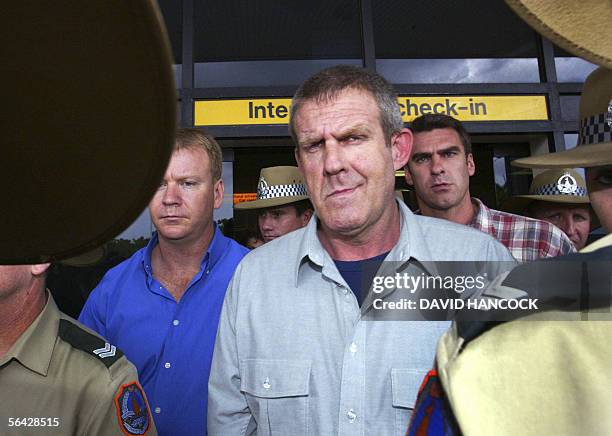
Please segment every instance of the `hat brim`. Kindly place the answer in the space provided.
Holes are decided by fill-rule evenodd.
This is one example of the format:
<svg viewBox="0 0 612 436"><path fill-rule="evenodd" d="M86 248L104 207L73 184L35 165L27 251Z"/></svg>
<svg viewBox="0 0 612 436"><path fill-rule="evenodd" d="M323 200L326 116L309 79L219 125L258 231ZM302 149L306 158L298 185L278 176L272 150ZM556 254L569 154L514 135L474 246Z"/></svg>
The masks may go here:
<svg viewBox="0 0 612 436"><path fill-rule="evenodd" d="M520 196L515 196L509 199L502 205L502 209L511 213L520 214L534 201L544 201L553 203L570 204L576 204L581 205L590 203L589 199L582 196L556 195L518 195Z"/></svg>
<svg viewBox="0 0 612 436"><path fill-rule="evenodd" d="M528 168L552 168L581 167L585 168L597 166L612 165L612 143L609 142L590 145L582 145L570 150L561 152L550 153L518 159L511 162L513 166Z"/></svg>
<svg viewBox="0 0 612 436"><path fill-rule="evenodd" d="M247 202L243 202L239 203L234 206L235 209L243 210L258 209L279 206L286 205L300 201L309 199L309 196L287 196L283 197L279 197L266 199L261 199Z"/></svg>
<svg viewBox="0 0 612 436"><path fill-rule="evenodd" d="M176 93L172 69L173 59L162 16L154 0L93 0L84 2L13 2L5 4L0 19L0 27L11 43L4 45L5 63L0 72L1 81L6 84L3 94L2 170L0 177L9 211L2 214L0 225L4 232L0 249L0 264L30 264L61 260L87 252L118 235L137 218L155 193L171 155L176 123Z"/></svg>
<svg viewBox="0 0 612 436"><path fill-rule="evenodd" d="M80 255L63 260L58 263L68 266L77 267L86 267L93 266L99 263L103 260L106 255L106 250L104 246L100 246L90 251Z"/></svg>
<svg viewBox="0 0 612 436"><path fill-rule="evenodd" d="M584 0L580 3L573 0L557 0L553 1L531 0L505 0L511 9L539 33L567 51L597 64L612 69L612 40L608 37L612 20L612 7L609 0Z"/></svg>

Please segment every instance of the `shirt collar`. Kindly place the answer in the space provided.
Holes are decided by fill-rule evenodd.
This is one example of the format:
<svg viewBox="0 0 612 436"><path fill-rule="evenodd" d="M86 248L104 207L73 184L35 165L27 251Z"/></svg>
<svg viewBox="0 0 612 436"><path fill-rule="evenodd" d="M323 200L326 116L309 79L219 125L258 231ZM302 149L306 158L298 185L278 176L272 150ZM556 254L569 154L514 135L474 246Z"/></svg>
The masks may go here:
<svg viewBox="0 0 612 436"><path fill-rule="evenodd" d="M209 245L205 254L202 258L201 266L201 270L204 270L206 266L210 270L214 267L221 258L230 242L228 238L223 235L216 224L213 224L214 228L213 237ZM151 264L152 260L152 254L153 250L158 243L158 236L157 232L154 232L153 236L145 248L142 260L143 266L148 276L152 276L152 268Z"/></svg>
<svg viewBox="0 0 612 436"><path fill-rule="evenodd" d="M494 235L496 234L495 230L492 225L491 210L478 199L476 198L471 198L473 204L478 209L469 225L471 227L486 233Z"/></svg>
<svg viewBox="0 0 612 436"><path fill-rule="evenodd" d="M47 375L58 332L59 325L60 313L54 300L49 292L47 292L47 302L43 310L34 321L23 333L7 353L2 361L7 362L14 358L20 362L23 366L43 376Z"/></svg>
<svg viewBox="0 0 612 436"><path fill-rule="evenodd" d="M204 267L206 261L208 261L208 268L212 270L226 252L230 242L229 238L225 237L216 224L214 224L214 229L213 238L210 243L207 250L207 254L203 257L202 262L202 267Z"/></svg>
<svg viewBox="0 0 612 436"><path fill-rule="evenodd" d="M417 218L404 203L396 199L400 213L400 235L398 241L386 257L385 261L403 262L397 266L402 265L411 259L415 259L419 261L428 261L432 259L422 227ZM333 261L322 245L317 234L318 218L315 212L305 229L299 245L298 254L294 268L295 274L295 283L297 287L300 268L305 262L309 261L321 268L323 274L340 283L344 282ZM435 274L435 270L430 264L423 265L430 273Z"/></svg>

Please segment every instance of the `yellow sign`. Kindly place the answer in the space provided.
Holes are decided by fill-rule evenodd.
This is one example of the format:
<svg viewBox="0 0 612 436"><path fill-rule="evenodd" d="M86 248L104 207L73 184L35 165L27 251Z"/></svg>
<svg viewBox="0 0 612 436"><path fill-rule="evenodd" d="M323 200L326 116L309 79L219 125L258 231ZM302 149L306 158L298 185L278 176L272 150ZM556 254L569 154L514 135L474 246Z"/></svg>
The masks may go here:
<svg viewBox="0 0 612 436"><path fill-rule="evenodd" d="M548 114L545 96L432 96L422 97L400 96L398 100L404 122L410 121L422 114L443 113L463 121L507 121L530 120L548 120Z"/></svg>
<svg viewBox="0 0 612 436"><path fill-rule="evenodd" d="M530 95L528 96L400 96L398 100L404 121L408 122L420 115L434 113L444 113L452 116L462 121L507 121L530 120L549 120L545 95ZM200 100L195 102L195 126L224 125L263 125L288 124L291 100L282 98L270 98L268 99L208 100Z"/></svg>

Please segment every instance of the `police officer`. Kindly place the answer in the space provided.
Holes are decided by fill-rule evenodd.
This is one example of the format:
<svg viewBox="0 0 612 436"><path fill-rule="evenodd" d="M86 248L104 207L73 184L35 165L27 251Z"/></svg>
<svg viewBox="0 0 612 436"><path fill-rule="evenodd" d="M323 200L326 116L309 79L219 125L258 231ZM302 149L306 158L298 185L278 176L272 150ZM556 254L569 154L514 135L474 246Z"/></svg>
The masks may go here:
<svg viewBox="0 0 612 436"><path fill-rule="evenodd" d="M157 434L135 369L121 351L74 320L59 311L52 297L45 289L45 275L49 264L29 265L0 265L0 391L3 395L0 410L0 435L55 434L60 435L90 435Z"/></svg>
<svg viewBox="0 0 612 436"><path fill-rule="evenodd" d="M560 228L569 238L578 251L586 245L589 233L592 229L597 228L599 224L591 208L586 183L581 175L576 171L570 168L562 168L560 169L549 169L535 176L531 184L528 195L513 196L502 205L502 210L515 214L524 215L537 219L546 221Z"/></svg>
<svg viewBox="0 0 612 436"><path fill-rule="evenodd" d="M266 167L261 170L258 184L256 200L238 203L234 208L245 210L256 210L258 214L258 224L261 237L265 243L305 226L309 221L313 212L313 207L309 199L304 181L297 167L289 166Z"/></svg>

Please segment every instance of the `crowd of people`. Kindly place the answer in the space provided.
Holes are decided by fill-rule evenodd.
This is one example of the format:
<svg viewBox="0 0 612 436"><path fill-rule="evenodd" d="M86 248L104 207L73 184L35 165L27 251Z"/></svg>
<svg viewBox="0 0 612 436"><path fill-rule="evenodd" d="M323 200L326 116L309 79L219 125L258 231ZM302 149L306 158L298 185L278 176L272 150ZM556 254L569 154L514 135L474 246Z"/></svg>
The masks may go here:
<svg viewBox="0 0 612 436"><path fill-rule="evenodd" d="M476 170L470 137L461 122L445 114L422 115L405 127L393 86L377 73L353 66L332 66L313 75L299 87L292 99L289 132L294 142L296 165L261 169L256 200L236 206L257 211L259 236L248 249L222 233L212 218L223 199L222 152L216 140L201 129L177 129L167 168L148 206L156 232L147 245L108 271L90 294L77 321L60 312L44 282L49 263L0 266L0 434L30 434L43 430L49 434L282 435L577 434L605 434L612 431L612 418L598 410L611 399L612 379L605 373L612 351L605 345L612 335L610 320L583 323L564 320L567 313L590 319L593 309L610 309L609 298L598 298L594 307L567 310L565 303L599 296L594 284L604 276L594 263L612 260L612 233L586 248L587 235L599 225L612 232L612 71L601 66L587 78L581 99L579 144L574 150L516 160L515 165L540 169L528 192L514 197L496 211L470 195L469 180ZM484 293L464 293L461 299L519 299L536 294L544 282L568 287L551 262L565 259L584 266L576 288L542 312L525 315L528 320L547 320L536 324L518 320L462 320L460 312L425 322L393 318L374 322L367 316L375 307L372 288L374 275L437 276L443 262L485 263L489 281ZM413 211L395 196L395 172L401 169L416 195L419 210ZM523 283L535 269L543 273L543 282ZM586 181L574 168L585 168ZM582 347L584 352L565 354Z"/></svg>

